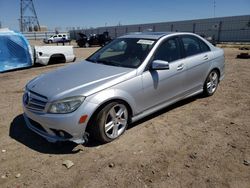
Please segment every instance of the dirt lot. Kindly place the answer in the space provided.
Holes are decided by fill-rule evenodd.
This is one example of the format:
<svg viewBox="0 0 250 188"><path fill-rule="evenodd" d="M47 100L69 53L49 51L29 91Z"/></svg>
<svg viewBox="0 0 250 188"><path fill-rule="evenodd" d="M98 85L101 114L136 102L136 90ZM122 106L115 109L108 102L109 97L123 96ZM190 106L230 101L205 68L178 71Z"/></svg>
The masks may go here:
<svg viewBox="0 0 250 188"><path fill-rule="evenodd" d="M77 146L73 143L53 144L49 143L42 138L26 128L22 115L21 101L23 88L28 81L39 74L53 70L66 64L57 64L46 66L39 66L29 69L0 74L0 157L0 187L87 187L168 187L172 188L187 187L229 187L250 188L250 182L250 60L235 59L238 50L226 48L225 52L226 56L226 76L214 96L209 98L195 97L178 103L146 118L130 127L124 135L116 141L105 145L99 145L94 143L84 146ZM81 49L74 48L79 61L98 48ZM64 160L71 160L75 165L69 169L62 165Z"/></svg>

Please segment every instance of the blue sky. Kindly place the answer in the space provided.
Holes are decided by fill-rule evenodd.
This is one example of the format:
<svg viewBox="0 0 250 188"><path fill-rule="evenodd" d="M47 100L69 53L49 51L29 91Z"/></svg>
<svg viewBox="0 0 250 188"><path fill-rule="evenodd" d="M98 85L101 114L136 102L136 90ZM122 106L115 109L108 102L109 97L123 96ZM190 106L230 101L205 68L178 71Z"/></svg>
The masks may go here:
<svg viewBox="0 0 250 188"><path fill-rule="evenodd" d="M77 27L86 28L93 27L110 26L121 24L123 25L143 23L186 20L205 18L209 18L214 16L213 0L134 0L102 0L98 1L90 0L33 0L40 24L41 25L46 25L50 30L54 30L55 27L59 27L62 31L68 27ZM250 15L250 0L216 0L215 17L242 15ZM0 0L0 21L3 27L8 27L12 29L19 30L19 25L18 20L20 16L20 0Z"/></svg>

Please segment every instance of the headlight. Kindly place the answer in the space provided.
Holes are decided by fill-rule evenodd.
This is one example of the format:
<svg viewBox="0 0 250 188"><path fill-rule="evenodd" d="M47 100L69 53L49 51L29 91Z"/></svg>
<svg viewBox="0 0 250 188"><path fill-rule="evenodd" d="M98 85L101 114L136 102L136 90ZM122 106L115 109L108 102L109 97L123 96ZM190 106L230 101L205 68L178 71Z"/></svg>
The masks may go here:
<svg viewBox="0 0 250 188"><path fill-rule="evenodd" d="M80 96L75 97L65 98L65 99L52 102L48 110L48 113L56 113L60 114L69 113L74 111L81 105L85 98L86 97Z"/></svg>

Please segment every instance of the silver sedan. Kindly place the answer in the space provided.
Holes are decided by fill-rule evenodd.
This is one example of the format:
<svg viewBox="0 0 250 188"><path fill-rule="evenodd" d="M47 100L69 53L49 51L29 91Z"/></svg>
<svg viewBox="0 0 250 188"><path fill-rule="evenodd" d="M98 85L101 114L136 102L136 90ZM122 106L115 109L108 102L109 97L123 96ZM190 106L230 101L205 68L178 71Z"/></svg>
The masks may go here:
<svg viewBox="0 0 250 188"><path fill-rule="evenodd" d="M24 118L28 127L51 142L61 141L65 141L69 140L79 144L86 142L89 136L104 143L110 142L123 134L127 128L128 124L136 121L150 114L185 98L202 93L206 96L210 96L214 94L217 88L218 84L224 77L224 54L223 50L214 46L200 36L190 33L151 33L138 33L130 34L118 38L102 48L82 62L73 64L39 76L29 82L26 86L26 90L23 96L23 100Z"/></svg>

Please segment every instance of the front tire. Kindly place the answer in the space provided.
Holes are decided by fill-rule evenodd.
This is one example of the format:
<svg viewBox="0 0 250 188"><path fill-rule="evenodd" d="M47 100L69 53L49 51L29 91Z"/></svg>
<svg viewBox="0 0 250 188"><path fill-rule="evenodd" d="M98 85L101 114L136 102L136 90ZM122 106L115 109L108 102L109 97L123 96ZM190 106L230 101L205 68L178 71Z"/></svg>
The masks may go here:
<svg viewBox="0 0 250 188"><path fill-rule="evenodd" d="M212 70L209 74L204 84L204 89L203 87L204 92L203 92L205 96L212 96L215 92L218 86L219 80L219 75L218 71L214 70Z"/></svg>
<svg viewBox="0 0 250 188"><path fill-rule="evenodd" d="M93 129L94 133L93 137L102 143L107 143L112 141L116 139L122 135L125 131L127 127L128 123L129 115L128 110L125 104L121 102L112 102L108 104L97 114L96 119L96 124L89 125L91 126L95 126Z"/></svg>

